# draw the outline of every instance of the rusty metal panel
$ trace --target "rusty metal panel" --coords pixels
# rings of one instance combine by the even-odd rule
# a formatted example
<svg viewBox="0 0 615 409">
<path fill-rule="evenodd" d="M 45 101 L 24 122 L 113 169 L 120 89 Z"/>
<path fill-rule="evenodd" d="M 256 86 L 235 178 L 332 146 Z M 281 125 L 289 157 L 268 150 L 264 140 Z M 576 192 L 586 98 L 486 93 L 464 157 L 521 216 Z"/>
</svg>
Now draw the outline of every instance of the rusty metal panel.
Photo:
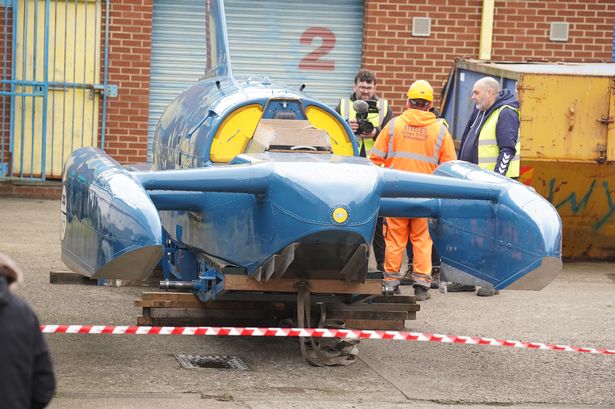
<svg viewBox="0 0 615 409">
<path fill-rule="evenodd" d="M 615 161 L 615 77 L 610 79 L 609 86 L 609 110 L 608 117 L 605 124 L 607 128 L 607 161 Z"/>
<path fill-rule="evenodd" d="M 518 85 L 518 94 L 521 104 L 521 127 L 520 131 L 522 148 L 521 156 L 526 158 L 572 160 L 601 163 L 606 161 L 607 147 L 607 133 L 609 126 L 609 115 L 611 99 L 610 85 L 611 79 L 606 77 L 536 74 L 524 74 Z"/>
</svg>

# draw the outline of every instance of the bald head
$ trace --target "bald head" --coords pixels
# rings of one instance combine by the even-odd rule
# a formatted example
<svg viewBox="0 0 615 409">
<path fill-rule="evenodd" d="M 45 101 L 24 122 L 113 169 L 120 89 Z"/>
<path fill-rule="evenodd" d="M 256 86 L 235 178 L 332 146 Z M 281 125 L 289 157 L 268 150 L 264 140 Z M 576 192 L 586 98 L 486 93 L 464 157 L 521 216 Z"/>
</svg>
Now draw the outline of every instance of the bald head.
<svg viewBox="0 0 615 409">
<path fill-rule="evenodd" d="M 476 105 L 476 108 L 480 111 L 484 111 L 492 106 L 502 88 L 498 81 L 491 77 L 485 77 L 475 82 L 472 93 L 472 99 Z"/>
</svg>

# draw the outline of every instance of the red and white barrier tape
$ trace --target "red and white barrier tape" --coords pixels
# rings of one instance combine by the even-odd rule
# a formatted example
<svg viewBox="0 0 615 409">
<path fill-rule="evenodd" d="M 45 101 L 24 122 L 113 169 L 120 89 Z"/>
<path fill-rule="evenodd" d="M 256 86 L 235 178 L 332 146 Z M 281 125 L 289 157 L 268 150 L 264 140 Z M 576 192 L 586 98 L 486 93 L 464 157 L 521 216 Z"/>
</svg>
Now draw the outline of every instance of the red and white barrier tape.
<svg viewBox="0 0 615 409">
<path fill-rule="evenodd" d="M 361 339 L 380 339 L 431 342 L 514 347 L 519 348 L 574 352 L 607 355 L 615 355 L 615 349 L 602 349 L 578 347 L 537 342 L 530 342 L 479 337 L 447 335 L 401 331 L 306 328 L 286 328 L 228 327 L 173 327 L 127 326 L 66 325 L 41 325 L 41 332 L 48 334 L 55 333 L 78 334 L 110 334 L 119 335 L 123 334 L 144 335 L 181 335 L 204 336 L 302 337 Z"/>
</svg>

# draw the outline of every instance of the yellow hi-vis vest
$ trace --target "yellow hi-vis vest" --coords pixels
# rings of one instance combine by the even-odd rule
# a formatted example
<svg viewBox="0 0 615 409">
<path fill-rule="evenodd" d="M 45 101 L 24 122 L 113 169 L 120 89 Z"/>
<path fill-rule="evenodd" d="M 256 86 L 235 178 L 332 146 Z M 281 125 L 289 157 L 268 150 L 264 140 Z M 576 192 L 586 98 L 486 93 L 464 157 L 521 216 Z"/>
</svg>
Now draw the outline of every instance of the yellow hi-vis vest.
<svg viewBox="0 0 615 409">
<path fill-rule="evenodd" d="M 478 144 L 478 164 L 481 168 L 494 171 L 499 153 L 499 149 L 496 138 L 496 127 L 499 116 L 502 109 L 512 109 L 519 115 L 518 110 L 512 106 L 504 105 L 491 113 L 482 127 L 480 132 Z M 515 147 L 516 151 L 515 157 L 511 159 L 506 175 L 511 178 L 518 177 L 520 172 L 520 146 L 519 137 L 517 137 L 517 142 Z"/>
<path fill-rule="evenodd" d="M 372 123 L 376 127 L 381 127 L 382 122 L 387 112 L 387 108 L 388 104 L 386 100 L 382 99 L 378 99 L 377 102 L 378 113 L 368 113 L 367 120 Z M 344 118 L 356 118 L 356 112 L 353 107 L 353 101 L 349 99 L 340 99 L 340 115 Z M 362 138 L 357 138 L 360 152 L 363 144 L 365 145 L 366 156 L 368 156 L 374 144 L 375 140 L 370 138 L 366 139 Z"/>
</svg>

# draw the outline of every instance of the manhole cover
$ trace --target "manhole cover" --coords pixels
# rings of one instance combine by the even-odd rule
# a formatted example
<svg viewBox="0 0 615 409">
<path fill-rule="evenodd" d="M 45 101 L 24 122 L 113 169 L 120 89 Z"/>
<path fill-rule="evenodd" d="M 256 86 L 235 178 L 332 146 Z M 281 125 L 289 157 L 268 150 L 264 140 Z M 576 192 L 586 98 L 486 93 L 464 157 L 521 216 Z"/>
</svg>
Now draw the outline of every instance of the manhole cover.
<svg viewBox="0 0 615 409">
<path fill-rule="evenodd" d="M 175 354 L 174 355 L 183 367 L 191 369 L 196 368 L 216 368 L 223 369 L 246 370 L 251 370 L 241 357 L 237 356 L 215 355 L 197 355 Z"/>
</svg>

